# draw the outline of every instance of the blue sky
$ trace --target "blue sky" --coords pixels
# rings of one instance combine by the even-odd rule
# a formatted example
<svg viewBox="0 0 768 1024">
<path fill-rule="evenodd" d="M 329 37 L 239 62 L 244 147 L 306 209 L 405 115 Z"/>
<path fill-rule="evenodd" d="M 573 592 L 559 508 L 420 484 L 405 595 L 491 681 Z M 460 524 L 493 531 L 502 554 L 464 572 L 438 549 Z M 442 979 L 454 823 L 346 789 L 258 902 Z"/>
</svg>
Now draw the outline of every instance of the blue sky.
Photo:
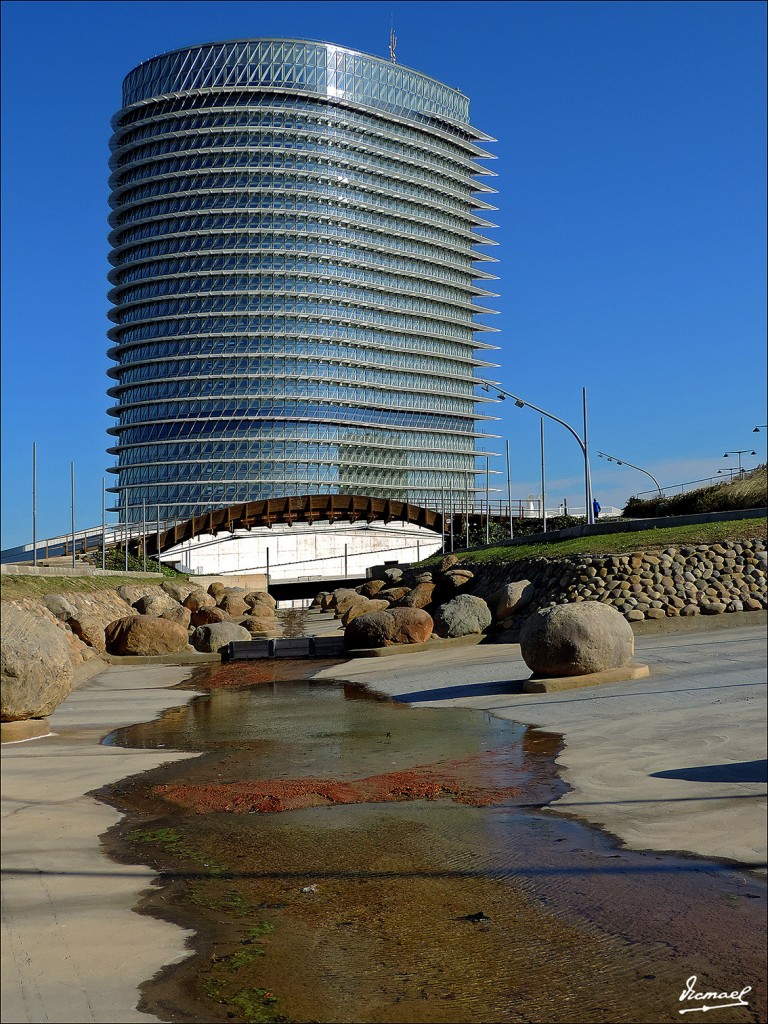
<svg viewBox="0 0 768 1024">
<path fill-rule="evenodd" d="M 318 38 L 386 57 L 391 16 L 394 20 L 399 61 L 468 93 L 473 124 L 495 137 L 496 241 L 499 367 L 494 376 L 508 389 L 580 427 L 582 385 L 589 389 L 590 445 L 648 469 L 666 485 L 707 476 L 733 463 L 721 457 L 726 450 L 757 449 L 746 465 L 765 460 L 765 407 L 765 5 L 751 2 L 376 2 L 64 2 L 3 3 L 3 547 L 31 540 L 31 450 L 38 444 L 38 537 L 68 529 L 70 462 L 76 462 L 76 525 L 96 525 L 101 517 L 101 480 L 107 468 L 107 224 L 109 118 L 120 106 L 121 79 L 138 63 L 169 49 L 219 39 L 270 36 Z M 499 407 L 497 452 L 511 440 L 513 495 L 539 491 L 539 417 L 508 402 Z M 582 494 L 581 457 L 576 443 L 564 429 L 546 424 L 547 494 L 577 504 Z M 649 478 L 592 456 L 594 492 L 605 506 L 651 486 Z"/>
</svg>

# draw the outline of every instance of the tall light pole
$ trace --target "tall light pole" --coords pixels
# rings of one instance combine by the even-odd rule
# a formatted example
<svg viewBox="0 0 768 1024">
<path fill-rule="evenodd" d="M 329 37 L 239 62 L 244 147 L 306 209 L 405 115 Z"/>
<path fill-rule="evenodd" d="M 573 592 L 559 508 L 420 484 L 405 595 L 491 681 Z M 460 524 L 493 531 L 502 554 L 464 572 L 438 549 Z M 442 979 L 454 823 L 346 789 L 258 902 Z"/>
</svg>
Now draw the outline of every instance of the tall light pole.
<svg viewBox="0 0 768 1024">
<path fill-rule="evenodd" d="M 586 387 L 583 387 L 583 439 L 569 423 L 557 416 L 509 392 L 495 384 L 482 380 L 476 381 L 486 391 L 494 390 L 500 400 L 508 397 L 513 399 L 515 404 L 518 408 L 528 407 L 561 424 L 573 435 L 580 447 L 584 461 L 584 476 L 587 524 L 594 525 L 594 511 L 592 501 L 592 494 L 591 473 L 588 452 L 587 419 L 587 406 Z"/>
<path fill-rule="evenodd" d="M 756 453 L 754 450 L 742 449 L 743 450 L 729 451 L 725 452 L 723 457 L 726 458 L 732 455 L 738 456 L 738 471 L 740 477 L 743 472 L 741 458 L 742 455 L 749 454 L 755 457 Z"/>
<path fill-rule="evenodd" d="M 540 436 L 541 458 L 541 500 L 542 504 L 541 508 L 542 516 L 542 532 L 547 533 L 547 527 L 546 503 L 545 488 L 545 453 L 544 430 L 544 418 L 540 417 Z"/>
<path fill-rule="evenodd" d="M 608 462 L 616 462 L 617 465 L 625 465 L 647 475 L 648 477 L 652 479 L 659 493 L 659 497 L 664 497 L 663 492 L 656 478 L 648 471 L 640 467 L 630 463 L 626 460 L 615 457 L 602 452 L 598 452 L 598 457 L 606 458 Z"/>
<path fill-rule="evenodd" d="M 33 442 L 32 484 L 32 510 L 33 544 L 33 567 L 37 567 L 37 471 L 37 453 L 36 442 Z"/>
</svg>

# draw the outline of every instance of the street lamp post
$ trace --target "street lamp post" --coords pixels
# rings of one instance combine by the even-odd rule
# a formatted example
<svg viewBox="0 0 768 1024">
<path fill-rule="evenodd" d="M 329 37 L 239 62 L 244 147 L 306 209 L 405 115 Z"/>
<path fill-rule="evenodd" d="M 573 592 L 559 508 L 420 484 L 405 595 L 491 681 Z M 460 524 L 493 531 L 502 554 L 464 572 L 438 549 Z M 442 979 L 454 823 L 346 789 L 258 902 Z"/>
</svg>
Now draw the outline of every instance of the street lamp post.
<svg viewBox="0 0 768 1024">
<path fill-rule="evenodd" d="M 646 475 L 652 479 L 659 493 L 659 497 L 663 498 L 663 492 L 656 478 L 648 471 L 640 467 L 630 463 L 626 460 L 615 457 L 602 452 L 597 452 L 599 457 L 607 459 L 608 462 L 616 462 L 617 465 L 625 465 L 638 471 Z"/>
<path fill-rule="evenodd" d="M 594 525 L 594 511 L 592 501 L 592 494 L 591 473 L 588 452 L 587 421 L 587 408 L 586 387 L 583 387 L 583 439 L 569 423 L 557 416 L 523 399 L 488 381 L 478 380 L 477 383 L 482 386 L 483 390 L 497 392 L 498 398 L 502 400 L 507 397 L 512 398 L 516 406 L 520 408 L 527 407 L 561 424 L 573 435 L 580 447 L 584 460 L 584 475 L 587 524 Z"/>
<path fill-rule="evenodd" d="M 743 470 L 741 460 L 741 456 L 744 454 L 756 455 L 755 450 L 743 449 L 742 450 L 730 451 L 725 452 L 723 457 L 726 458 L 732 455 L 736 455 L 738 458 L 738 473 L 740 477 L 743 474 Z"/>
</svg>

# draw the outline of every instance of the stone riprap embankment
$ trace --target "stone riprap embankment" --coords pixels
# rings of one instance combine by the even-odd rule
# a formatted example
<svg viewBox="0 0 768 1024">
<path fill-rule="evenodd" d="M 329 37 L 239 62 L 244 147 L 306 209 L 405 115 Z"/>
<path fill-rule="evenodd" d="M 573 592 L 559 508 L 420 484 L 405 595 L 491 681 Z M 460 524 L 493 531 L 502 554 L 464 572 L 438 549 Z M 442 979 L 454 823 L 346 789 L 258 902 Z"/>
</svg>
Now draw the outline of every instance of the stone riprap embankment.
<svg viewBox="0 0 768 1024">
<path fill-rule="evenodd" d="M 445 556 L 436 567 L 386 568 L 360 587 L 317 594 L 315 605 L 335 613 L 346 628 L 347 647 L 384 646 L 417 641 L 396 639 L 385 618 L 391 609 L 410 608 L 423 610 L 432 620 L 432 639 L 461 637 L 472 633 L 515 634 L 535 612 L 567 603 L 597 602 L 610 606 L 630 622 L 637 621 L 768 609 L 766 589 L 766 547 L 762 539 L 675 547 L 613 555 L 578 555 L 555 558 L 539 557 L 489 565 L 460 560 L 458 555 Z"/>
<path fill-rule="evenodd" d="M 665 548 L 661 551 L 642 551 L 613 555 L 578 555 L 551 559 L 540 557 L 495 565 L 486 569 L 481 566 L 471 566 L 477 573 L 472 592 L 488 600 L 494 612 L 502 611 L 501 625 L 512 628 L 534 610 L 571 602 L 597 601 L 611 605 L 631 621 L 682 616 L 711 615 L 768 608 L 766 585 L 766 545 L 761 539 L 736 543 L 717 543 Z M 503 589 L 511 584 L 529 583 L 521 592 L 526 604 L 520 608 L 505 603 L 502 610 Z"/>
<path fill-rule="evenodd" d="M 25 597 L 3 602 L 0 720 L 5 723 L 46 717 L 66 698 L 82 665 L 103 655 L 152 656 L 185 652 L 217 652 L 230 641 L 280 636 L 283 630 L 276 613 L 276 602 L 267 594 L 214 583 L 206 590 L 185 581 L 166 580 L 159 584 L 126 584 L 114 590 L 102 589 L 90 592 L 56 593 L 52 578 L 52 592 L 41 598 Z"/>
</svg>

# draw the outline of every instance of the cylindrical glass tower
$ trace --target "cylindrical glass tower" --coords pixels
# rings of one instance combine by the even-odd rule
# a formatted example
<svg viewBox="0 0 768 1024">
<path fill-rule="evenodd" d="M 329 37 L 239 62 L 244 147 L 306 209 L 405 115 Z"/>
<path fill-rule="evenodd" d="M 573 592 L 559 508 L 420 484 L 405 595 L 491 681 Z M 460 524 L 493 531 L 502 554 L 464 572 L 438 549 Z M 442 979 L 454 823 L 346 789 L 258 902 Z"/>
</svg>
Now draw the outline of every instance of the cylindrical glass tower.
<svg viewBox="0 0 768 1024">
<path fill-rule="evenodd" d="M 476 161 L 489 156 L 476 143 L 489 138 L 468 124 L 468 98 L 433 79 L 388 61 L 325 43 L 262 39 L 201 45 L 164 54 L 139 66 L 124 79 L 122 108 L 113 119 L 111 195 L 111 368 L 117 484 L 115 507 L 125 520 L 185 518 L 199 511 L 267 497 L 322 493 L 353 493 L 395 498 L 435 507 L 444 491 L 462 495 L 473 486 L 477 433 L 473 376 L 477 350 L 494 348 L 474 340 L 474 331 L 491 329 L 474 322 L 475 297 L 492 295 L 474 283 L 490 276 L 472 265 L 488 258 L 472 248 L 490 242 L 475 231 L 489 224 L 475 212 L 493 209 L 475 194 L 494 191 L 474 179 L 489 172 Z"/>
</svg>

